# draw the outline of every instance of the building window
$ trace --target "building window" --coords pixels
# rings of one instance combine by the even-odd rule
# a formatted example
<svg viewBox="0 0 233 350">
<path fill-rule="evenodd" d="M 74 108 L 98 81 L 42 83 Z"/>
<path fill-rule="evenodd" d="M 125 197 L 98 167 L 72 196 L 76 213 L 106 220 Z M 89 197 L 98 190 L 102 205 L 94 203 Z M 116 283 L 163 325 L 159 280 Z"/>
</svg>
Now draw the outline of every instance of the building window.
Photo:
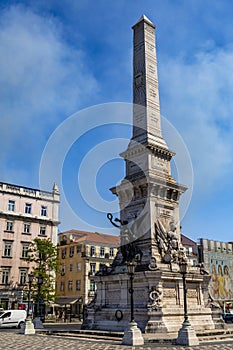
<svg viewBox="0 0 233 350">
<path fill-rule="evenodd" d="M 47 206 L 41 206 L 41 216 L 47 216 Z"/>
<path fill-rule="evenodd" d="M 90 254 L 92 257 L 95 256 L 95 246 L 91 246 L 90 250 Z"/>
<path fill-rule="evenodd" d="M 76 291 L 80 291 L 81 287 L 81 280 L 76 280 Z"/>
<path fill-rule="evenodd" d="M 77 253 L 80 253 L 82 248 L 81 245 L 77 245 Z"/>
<path fill-rule="evenodd" d="M 105 252 L 105 248 L 103 247 L 101 247 L 100 250 L 100 257 L 104 257 Z"/>
<path fill-rule="evenodd" d="M 95 282 L 96 281 L 92 280 L 90 282 L 90 291 L 93 292 L 95 291 Z"/>
<path fill-rule="evenodd" d="M 25 213 L 27 214 L 31 214 L 31 212 L 32 204 L 28 203 L 26 203 L 25 206 Z"/>
<path fill-rule="evenodd" d="M 8 210 L 10 211 L 14 211 L 15 209 L 15 201 L 13 200 L 9 200 L 8 203 Z"/>
<path fill-rule="evenodd" d="M 62 264 L 61 271 L 61 275 L 65 275 L 65 264 Z"/>
<path fill-rule="evenodd" d="M 90 270 L 91 274 L 94 274 L 96 271 L 96 264 L 94 263 L 90 263 Z"/>
<path fill-rule="evenodd" d="M 7 221 L 6 226 L 6 231 L 13 231 L 13 221 Z"/>
<path fill-rule="evenodd" d="M 60 291 L 64 291 L 65 289 L 65 283 L 66 282 L 62 281 L 60 283 Z"/>
<path fill-rule="evenodd" d="M 5 268 L 2 269 L 2 274 L 1 283 L 5 285 L 9 284 L 10 276 L 10 270 L 8 267 L 7 269 Z"/>
<path fill-rule="evenodd" d="M 73 287 L 73 282 L 74 281 L 70 280 L 68 282 L 68 291 L 72 291 Z"/>
<path fill-rule="evenodd" d="M 62 258 L 63 260 L 66 256 L 66 248 L 63 248 L 62 251 Z"/>
<path fill-rule="evenodd" d="M 112 247 L 111 246 L 109 251 L 110 257 L 114 257 L 114 248 Z"/>
<path fill-rule="evenodd" d="M 81 262 L 77 262 L 79 263 L 76 263 L 76 271 L 79 272 L 81 271 Z"/>
<path fill-rule="evenodd" d="M 74 253 L 74 246 L 70 246 L 70 254 L 69 252 L 70 257 L 73 257 Z"/>
<path fill-rule="evenodd" d="M 20 277 L 19 284 L 21 285 L 25 285 L 27 281 L 26 282 L 27 278 L 27 269 L 20 269 Z"/>
<path fill-rule="evenodd" d="M 46 226 L 40 226 L 40 235 L 41 235 L 45 236 L 46 234 Z"/>
<path fill-rule="evenodd" d="M 22 232 L 26 233 L 30 233 L 30 225 L 31 227 L 30 223 L 24 223 L 24 231 Z"/>
<path fill-rule="evenodd" d="M 73 270 L 73 264 L 70 264 L 69 267 L 69 271 L 72 272 Z"/>
<path fill-rule="evenodd" d="M 28 253 L 29 243 L 22 243 L 22 253 L 21 257 L 23 258 L 27 258 L 28 257 Z"/>
<path fill-rule="evenodd" d="M 4 252 L 4 257 L 11 257 L 12 255 L 12 242 L 10 241 L 5 241 Z"/>
</svg>

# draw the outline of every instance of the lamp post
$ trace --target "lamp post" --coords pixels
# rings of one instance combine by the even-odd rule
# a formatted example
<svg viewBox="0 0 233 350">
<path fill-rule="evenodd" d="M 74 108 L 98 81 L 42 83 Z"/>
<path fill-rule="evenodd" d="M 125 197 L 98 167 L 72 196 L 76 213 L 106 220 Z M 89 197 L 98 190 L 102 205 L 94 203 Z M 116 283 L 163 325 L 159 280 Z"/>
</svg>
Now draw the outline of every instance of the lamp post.
<svg viewBox="0 0 233 350">
<path fill-rule="evenodd" d="M 41 316 L 40 303 L 41 287 L 43 283 L 43 276 L 39 274 L 37 277 L 38 292 L 37 295 L 37 309 L 36 316 L 40 318 Z"/>
<path fill-rule="evenodd" d="M 131 321 L 129 322 L 134 322 L 134 295 L 133 282 L 135 270 L 135 262 L 132 261 L 127 264 L 128 272 L 128 273 L 130 277 L 130 286 L 129 290 L 130 296 L 131 316 Z"/>
<path fill-rule="evenodd" d="M 37 296 L 36 318 L 34 320 L 34 325 L 36 329 L 40 329 L 44 328 L 43 324 L 41 320 L 40 304 L 41 292 L 41 287 L 43 283 L 44 277 L 40 274 L 38 274 L 37 279 L 37 285 L 38 289 Z"/>
<path fill-rule="evenodd" d="M 183 284 L 183 291 L 184 309 L 184 322 L 188 323 L 189 324 L 188 314 L 187 309 L 187 289 L 186 282 L 187 266 L 187 262 L 180 262 L 180 272 L 182 276 Z"/>
<path fill-rule="evenodd" d="M 28 282 L 29 286 L 28 295 L 28 302 L 27 313 L 27 317 L 31 316 L 30 315 L 31 299 L 31 290 L 32 284 L 34 277 L 32 273 L 31 272 L 28 276 Z"/>
<path fill-rule="evenodd" d="M 35 334 L 35 330 L 34 325 L 32 322 L 32 318 L 30 312 L 29 313 L 31 302 L 31 290 L 32 284 L 34 277 L 32 273 L 28 275 L 28 287 L 29 285 L 28 294 L 28 303 L 27 312 L 27 316 L 25 324 L 25 327 L 20 330 L 19 333 L 28 334 Z"/>
<path fill-rule="evenodd" d="M 194 330 L 189 321 L 187 306 L 187 287 L 186 282 L 187 268 L 188 266 L 186 261 L 181 261 L 179 264 L 180 270 L 181 276 L 182 274 L 183 288 L 183 295 L 184 315 L 184 320 L 182 324 L 182 326 L 178 333 L 178 337 L 176 340 L 176 344 L 190 346 L 199 345 L 199 341 Z"/>
<path fill-rule="evenodd" d="M 137 327 L 137 324 L 134 319 L 134 291 L 133 284 L 136 264 L 135 261 L 129 261 L 131 262 L 127 262 L 128 275 L 130 276 L 130 286 L 129 290 L 130 298 L 130 312 L 131 310 L 130 317 L 130 321 L 124 333 L 123 339 L 122 340 L 122 344 L 127 345 L 135 346 L 136 345 L 142 345 L 144 344 L 144 340 L 142 336 L 141 330 Z"/>
</svg>

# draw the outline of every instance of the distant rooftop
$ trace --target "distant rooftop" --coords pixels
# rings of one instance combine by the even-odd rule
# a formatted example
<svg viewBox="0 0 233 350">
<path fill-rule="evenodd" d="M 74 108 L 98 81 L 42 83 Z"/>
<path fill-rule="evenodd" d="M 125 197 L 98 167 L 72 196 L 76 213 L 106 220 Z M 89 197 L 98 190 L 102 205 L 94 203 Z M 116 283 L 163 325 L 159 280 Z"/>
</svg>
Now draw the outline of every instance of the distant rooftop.
<svg viewBox="0 0 233 350">
<path fill-rule="evenodd" d="M 52 197 L 53 193 L 54 192 L 55 192 L 59 193 L 58 188 L 56 184 L 54 184 L 53 188 L 53 192 L 45 191 L 38 189 L 27 187 L 19 185 L 2 182 L 0 182 L 0 191 L 2 192 L 18 194 L 30 196 L 35 197 Z"/>
<path fill-rule="evenodd" d="M 104 234 L 102 233 L 85 231 L 72 229 L 67 231 L 59 233 L 59 237 L 61 235 L 72 235 L 73 237 L 73 242 L 89 242 L 106 244 L 110 244 L 116 246 L 118 246 L 120 242 L 120 238 L 121 237 L 108 234 Z"/>
</svg>

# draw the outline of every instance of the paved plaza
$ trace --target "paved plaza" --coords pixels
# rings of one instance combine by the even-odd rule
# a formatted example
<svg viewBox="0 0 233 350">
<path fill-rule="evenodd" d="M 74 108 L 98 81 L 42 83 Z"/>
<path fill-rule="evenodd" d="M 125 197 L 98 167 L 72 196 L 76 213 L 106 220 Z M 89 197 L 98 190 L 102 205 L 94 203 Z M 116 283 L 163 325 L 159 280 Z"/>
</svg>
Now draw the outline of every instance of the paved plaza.
<svg viewBox="0 0 233 350">
<path fill-rule="evenodd" d="M 162 345 L 156 344 L 149 344 L 142 346 L 133 347 L 129 346 L 123 346 L 119 340 L 119 342 L 106 340 L 106 341 L 76 339 L 69 337 L 63 336 L 59 337 L 50 335 L 43 335 L 39 334 L 33 335 L 25 335 L 16 333 L 12 333 L 5 331 L 0 331 L 0 350 L 11 350 L 9 349 L 19 350 L 63 350 L 69 349 L 70 350 L 89 350 L 93 349 L 98 350 L 124 350 L 128 349 L 145 350 L 150 350 L 154 349 L 161 350 L 165 350 L 169 348 L 171 350 L 183 350 L 187 349 L 206 350 L 232 350 L 233 346 L 233 339 L 228 341 L 222 342 L 212 342 L 207 344 L 201 344 L 198 346 L 187 347 L 170 345 L 166 344 Z"/>
</svg>

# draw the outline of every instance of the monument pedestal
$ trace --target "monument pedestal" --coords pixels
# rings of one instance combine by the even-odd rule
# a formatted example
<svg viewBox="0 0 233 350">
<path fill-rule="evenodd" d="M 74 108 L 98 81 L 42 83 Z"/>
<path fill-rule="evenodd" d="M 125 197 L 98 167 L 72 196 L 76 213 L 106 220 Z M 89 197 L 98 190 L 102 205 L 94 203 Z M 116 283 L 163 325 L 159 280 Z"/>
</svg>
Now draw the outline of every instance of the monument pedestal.
<svg viewBox="0 0 233 350">
<path fill-rule="evenodd" d="M 123 339 L 122 340 L 122 344 L 125 345 L 129 345 L 133 346 L 140 345 L 144 345 L 144 340 L 141 331 L 137 326 L 137 323 L 135 322 L 130 322 L 124 333 Z"/>
<path fill-rule="evenodd" d="M 155 271 L 136 271 L 134 277 L 134 314 L 136 323 L 142 332 L 155 334 L 158 333 L 171 333 L 178 332 L 182 325 L 184 316 L 183 307 L 183 289 L 182 278 L 180 273 L 171 272 L 168 266 L 161 264 L 161 267 Z M 130 319 L 130 298 L 129 291 L 130 283 L 128 274 L 126 272 L 101 276 L 96 276 L 95 279 L 97 287 L 96 296 L 92 303 L 87 308 L 87 315 L 84 319 L 82 329 L 93 329 L 115 331 L 123 331 L 128 327 L 128 323 Z M 212 318 L 212 312 L 210 308 L 205 306 L 207 302 L 203 297 L 203 290 L 202 288 L 203 276 L 197 273 L 187 274 L 187 298 L 188 310 L 190 321 L 195 331 L 215 329 L 215 325 Z M 123 265 L 121 270 L 124 271 Z"/>
</svg>

